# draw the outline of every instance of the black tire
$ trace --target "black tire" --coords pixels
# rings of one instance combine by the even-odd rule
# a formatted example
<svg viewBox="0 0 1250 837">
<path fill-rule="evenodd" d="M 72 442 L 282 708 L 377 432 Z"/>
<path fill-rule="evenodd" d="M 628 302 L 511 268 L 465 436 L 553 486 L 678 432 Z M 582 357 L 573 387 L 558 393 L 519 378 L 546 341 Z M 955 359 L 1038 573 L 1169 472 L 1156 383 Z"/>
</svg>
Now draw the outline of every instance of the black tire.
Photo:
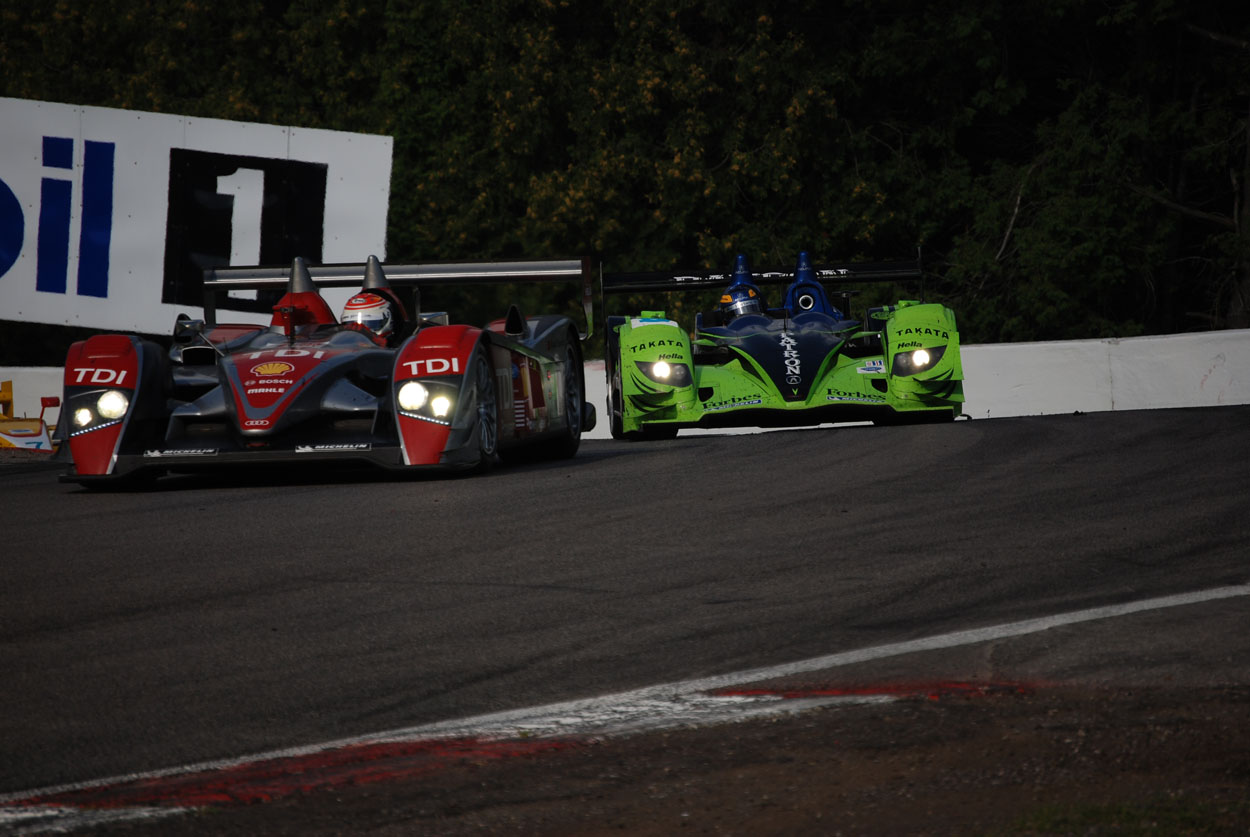
<svg viewBox="0 0 1250 837">
<path fill-rule="evenodd" d="M 584 399 L 584 391 L 582 383 L 582 365 L 579 353 L 574 343 L 566 346 L 565 353 L 564 407 L 568 421 L 563 434 L 558 438 L 547 443 L 543 453 L 552 459 L 570 458 L 575 455 L 580 445 Z"/>
<path fill-rule="evenodd" d="M 518 461 L 531 461 L 536 458 L 561 459 L 573 457 L 579 448 L 582 433 L 584 396 L 582 362 L 576 343 L 571 342 L 565 347 L 565 359 L 564 408 L 569 422 L 558 436 L 544 440 L 529 448 L 518 451 L 515 457 Z M 574 335 L 570 335 L 570 341 L 577 339 Z"/>
<path fill-rule="evenodd" d="M 487 356 L 486 346 L 479 346 L 475 352 L 471 362 L 474 378 L 474 391 L 477 413 L 478 460 L 476 468 L 479 471 L 489 470 L 498 461 L 498 409 L 493 370 Z"/>
<path fill-rule="evenodd" d="M 609 316 L 606 322 L 605 345 L 605 369 L 608 387 L 608 400 L 607 404 L 610 434 L 613 439 L 624 439 L 622 424 L 622 404 L 620 368 L 619 327 L 625 323 L 627 318 L 622 316 Z"/>
<path fill-rule="evenodd" d="M 626 438 L 623 429 L 621 384 L 619 368 L 616 363 L 612 363 L 609 375 L 609 401 L 608 405 L 611 437 L 618 440 Z"/>
</svg>

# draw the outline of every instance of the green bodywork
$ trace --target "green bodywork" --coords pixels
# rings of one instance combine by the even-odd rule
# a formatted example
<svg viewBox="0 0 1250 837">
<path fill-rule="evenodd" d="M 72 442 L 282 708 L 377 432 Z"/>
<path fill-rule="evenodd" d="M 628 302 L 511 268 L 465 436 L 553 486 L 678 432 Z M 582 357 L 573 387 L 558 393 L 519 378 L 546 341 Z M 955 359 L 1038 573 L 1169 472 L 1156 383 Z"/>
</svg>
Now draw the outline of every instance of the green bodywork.
<svg viewBox="0 0 1250 837">
<path fill-rule="evenodd" d="M 640 317 L 609 317 L 607 370 L 612 431 L 616 438 L 665 437 L 684 427 L 795 426 L 847 421 L 886 423 L 951 420 L 960 414 L 964 399 L 959 337 L 953 312 L 940 304 L 905 301 L 869 311 L 862 322 L 774 311 L 769 317 L 756 315 L 747 327 L 702 327 L 692 336 L 660 311 L 643 312 Z"/>
</svg>

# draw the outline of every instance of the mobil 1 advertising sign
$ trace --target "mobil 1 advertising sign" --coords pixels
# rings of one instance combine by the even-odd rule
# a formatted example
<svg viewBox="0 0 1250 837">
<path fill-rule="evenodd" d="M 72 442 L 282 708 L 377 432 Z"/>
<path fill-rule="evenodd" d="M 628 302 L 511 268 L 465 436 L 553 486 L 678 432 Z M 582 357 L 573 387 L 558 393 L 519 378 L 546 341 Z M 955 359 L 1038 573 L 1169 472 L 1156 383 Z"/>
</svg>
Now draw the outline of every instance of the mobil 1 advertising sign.
<svg viewBox="0 0 1250 837">
<path fill-rule="evenodd" d="M 362 262 L 371 254 L 384 259 L 392 150 L 390 137 L 0 98 L 0 320 L 159 334 L 170 332 L 178 312 L 199 316 L 204 268 L 237 265 L 289 265 L 297 255 L 311 263 Z M 266 321 L 268 301 L 253 294 L 218 301 L 231 321 Z"/>
</svg>

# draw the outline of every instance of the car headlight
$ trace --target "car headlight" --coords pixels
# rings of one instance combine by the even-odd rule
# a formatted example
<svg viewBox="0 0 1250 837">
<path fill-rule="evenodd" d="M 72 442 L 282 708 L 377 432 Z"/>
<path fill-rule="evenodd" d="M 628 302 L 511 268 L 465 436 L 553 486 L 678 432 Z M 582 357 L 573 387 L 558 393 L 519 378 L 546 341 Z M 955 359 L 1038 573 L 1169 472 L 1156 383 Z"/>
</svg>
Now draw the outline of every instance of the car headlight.
<svg viewBox="0 0 1250 837">
<path fill-rule="evenodd" d="M 672 363 L 662 360 L 652 362 L 635 362 L 638 369 L 649 379 L 657 383 L 681 387 L 690 385 L 692 380 L 689 365 L 682 363 Z"/>
<path fill-rule="evenodd" d="M 451 399 L 444 395 L 439 395 L 432 399 L 431 404 L 431 411 L 435 417 L 444 418 L 450 413 L 451 407 Z"/>
<path fill-rule="evenodd" d="M 897 376 L 913 375 L 924 371 L 936 365 L 943 357 L 946 346 L 940 346 L 928 349 L 920 348 L 896 353 L 893 360 L 892 373 Z"/>
<path fill-rule="evenodd" d="M 73 411 L 73 421 L 76 426 L 81 428 L 90 425 L 93 420 L 93 413 L 88 407 L 79 407 Z"/>
<path fill-rule="evenodd" d="M 422 383 L 415 381 L 409 381 L 400 386 L 397 397 L 399 405 L 405 411 L 415 412 L 425 405 L 429 395 L 428 389 Z"/>
<path fill-rule="evenodd" d="M 97 400 L 97 410 L 100 416 L 109 420 L 121 418 L 127 411 L 129 404 L 129 399 L 124 393 L 118 390 L 110 390 L 103 393 Z"/>
</svg>

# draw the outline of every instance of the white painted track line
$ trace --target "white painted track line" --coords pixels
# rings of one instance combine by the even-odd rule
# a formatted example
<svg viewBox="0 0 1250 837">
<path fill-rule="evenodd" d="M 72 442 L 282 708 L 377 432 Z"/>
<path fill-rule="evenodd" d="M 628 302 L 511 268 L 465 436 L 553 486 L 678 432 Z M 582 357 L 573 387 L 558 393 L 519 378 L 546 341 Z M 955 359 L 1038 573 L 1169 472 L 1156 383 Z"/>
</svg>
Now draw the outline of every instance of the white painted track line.
<svg viewBox="0 0 1250 837">
<path fill-rule="evenodd" d="M 823 670 L 905 654 L 958 647 L 1042 632 L 1050 629 L 1152 611 L 1250 595 L 1250 583 L 1160 597 L 1076 611 L 850 651 L 789 663 L 703 678 L 668 683 L 615 694 L 427 724 L 232 759 L 199 763 L 170 769 L 119 776 L 0 795 L 0 805 L 77 790 L 125 784 L 142 780 L 221 770 L 251 763 L 301 757 L 332 750 L 375 743 L 463 737 L 488 738 L 603 736 L 743 719 L 835 703 L 861 703 L 891 700 L 883 696 L 840 696 L 785 700 L 774 696 L 720 697 L 705 694 L 710 691 Z M 0 827 L 4 824 L 11 812 L 0 812 Z"/>
</svg>

